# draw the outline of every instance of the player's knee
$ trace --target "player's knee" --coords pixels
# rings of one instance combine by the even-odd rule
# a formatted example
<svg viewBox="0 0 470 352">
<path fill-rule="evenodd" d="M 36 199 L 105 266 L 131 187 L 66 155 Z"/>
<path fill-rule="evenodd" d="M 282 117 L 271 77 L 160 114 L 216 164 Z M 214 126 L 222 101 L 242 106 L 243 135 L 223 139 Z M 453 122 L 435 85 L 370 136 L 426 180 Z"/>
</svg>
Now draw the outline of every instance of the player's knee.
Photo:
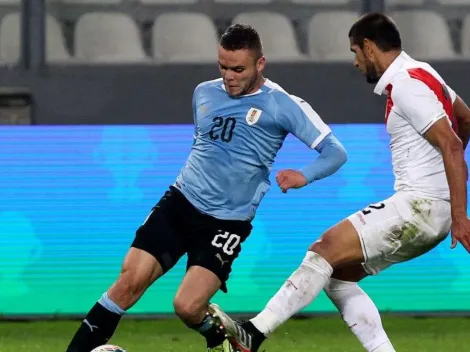
<svg viewBox="0 0 470 352">
<path fill-rule="evenodd" d="M 345 257 L 344 251 L 341 247 L 340 243 L 335 240 L 334 236 L 330 236 L 328 232 L 317 241 L 310 246 L 308 250 L 318 254 L 326 260 L 330 264 L 333 269 L 337 269 L 338 265 L 343 264 Z"/>
<path fill-rule="evenodd" d="M 203 305 L 198 302 L 194 300 L 181 298 L 180 297 L 176 297 L 173 302 L 175 314 L 186 324 L 189 325 L 194 325 L 200 323 L 201 317 L 205 314 L 205 310 L 207 305 Z"/>
<path fill-rule="evenodd" d="M 319 240 L 310 246 L 309 250 L 317 253 L 323 257 L 334 269 L 347 265 L 353 265 L 362 263 L 364 259 L 360 238 L 356 230 L 349 220 L 345 220 L 331 228 L 321 236 Z"/>
<path fill-rule="evenodd" d="M 320 255 L 326 260 L 333 266 L 334 265 L 335 257 L 334 259 L 335 244 L 327 232 L 326 234 L 322 236 L 319 240 L 314 243 L 309 247 L 309 251 L 315 252 L 316 253 Z"/>
</svg>

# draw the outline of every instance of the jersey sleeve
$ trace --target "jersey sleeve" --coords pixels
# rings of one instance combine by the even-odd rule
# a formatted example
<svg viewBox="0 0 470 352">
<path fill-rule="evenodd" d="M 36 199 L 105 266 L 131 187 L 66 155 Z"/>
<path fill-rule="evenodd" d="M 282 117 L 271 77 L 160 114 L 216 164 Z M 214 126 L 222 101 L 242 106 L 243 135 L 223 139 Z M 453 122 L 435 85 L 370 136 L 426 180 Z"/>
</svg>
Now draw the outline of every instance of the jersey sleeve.
<svg viewBox="0 0 470 352">
<path fill-rule="evenodd" d="M 197 135 L 198 126 L 197 121 L 197 95 L 199 87 L 198 85 L 194 91 L 192 98 L 192 108 L 194 125 L 194 129 L 193 136 L 194 142 L 195 142 Z"/>
<path fill-rule="evenodd" d="M 457 95 L 456 93 L 450 86 L 446 84 L 446 86 L 452 101 L 452 103 L 455 103 L 456 97 L 457 99 Z"/>
<path fill-rule="evenodd" d="M 424 83 L 415 79 L 404 79 L 393 86 L 391 96 L 394 106 L 399 109 L 397 112 L 415 128 L 420 134 L 424 134 L 432 125 L 440 119 L 447 116 L 443 106 L 433 91 Z"/>
<path fill-rule="evenodd" d="M 312 149 L 316 148 L 321 141 L 332 132 L 328 125 L 324 123 L 320 117 L 306 101 L 298 97 L 290 95 L 288 99 L 287 97 L 281 107 L 280 112 L 277 116 L 277 121 L 282 128 L 296 136 L 300 140 Z"/>
</svg>

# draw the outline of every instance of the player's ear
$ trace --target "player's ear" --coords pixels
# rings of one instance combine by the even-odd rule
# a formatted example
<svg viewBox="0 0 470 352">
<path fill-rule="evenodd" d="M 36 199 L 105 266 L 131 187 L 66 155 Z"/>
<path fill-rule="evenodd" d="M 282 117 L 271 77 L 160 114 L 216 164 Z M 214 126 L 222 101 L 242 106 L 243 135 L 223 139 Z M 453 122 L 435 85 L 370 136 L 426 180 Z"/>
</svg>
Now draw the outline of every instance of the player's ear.
<svg viewBox="0 0 470 352">
<path fill-rule="evenodd" d="M 263 56 L 259 58 L 257 62 L 257 69 L 258 71 L 262 71 L 264 69 L 266 61 L 266 58 Z"/>
<path fill-rule="evenodd" d="M 376 47 L 374 42 L 366 38 L 365 38 L 363 43 L 363 47 L 362 50 L 366 58 L 373 62 L 374 60 L 374 55 L 375 47 Z"/>
</svg>

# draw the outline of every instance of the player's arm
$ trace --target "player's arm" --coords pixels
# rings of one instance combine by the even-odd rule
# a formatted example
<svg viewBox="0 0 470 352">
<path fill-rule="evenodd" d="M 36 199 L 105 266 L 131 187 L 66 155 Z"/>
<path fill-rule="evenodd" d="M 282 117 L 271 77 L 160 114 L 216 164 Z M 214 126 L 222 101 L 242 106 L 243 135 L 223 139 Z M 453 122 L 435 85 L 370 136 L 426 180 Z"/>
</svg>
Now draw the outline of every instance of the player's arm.
<svg viewBox="0 0 470 352">
<path fill-rule="evenodd" d="M 470 251 L 470 222 L 467 216 L 467 189 L 466 185 L 467 175 L 467 167 L 464 158 L 464 151 L 462 142 L 458 137 L 445 119 L 440 119 L 425 133 L 425 137 L 435 146 L 441 150 L 445 167 L 447 179 L 449 185 L 451 202 L 452 230 L 452 243 L 451 248 L 455 248 L 459 240 L 469 253 Z"/>
<path fill-rule="evenodd" d="M 411 79 L 395 85 L 392 91 L 392 99 L 401 114 L 420 134 L 441 151 L 450 192 L 451 204 L 453 246 L 454 248 L 458 239 L 470 253 L 470 222 L 467 216 L 467 188 L 466 184 L 467 174 L 462 142 L 452 129 L 450 121 L 442 105 L 430 88 L 418 80 Z"/>
<path fill-rule="evenodd" d="M 458 128 L 458 135 L 461 140 L 463 144 L 463 148 L 466 149 L 470 138 L 470 109 L 462 99 L 457 95 L 453 105 L 453 109 L 454 115 L 457 120 Z"/>
<path fill-rule="evenodd" d="M 314 149 L 319 152 L 318 158 L 310 164 L 303 167 L 300 171 L 309 183 L 315 181 L 325 178 L 335 173 L 347 160 L 347 154 L 344 147 L 334 135 L 331 133 L 325 137 Z"/>
<path fill-rule="evenodd" d="M 197 89 L 199 88 L 196 88 L 193 94 L 192 99 L 192 108 L 194 125 L 193 140 L 193 145 L 195 144 L 197 135 L 197 106 L 196 99 Z"/>
<path fill-rule="evenodd" d="M 330 128 L 324 123 L 320 117 L 306 101 L 293 95 L 284 108 L 284 112 L 278 117 L 280 125 L 287 131 L 295 136 L 309 147 L 318 151 L 320 155 L 313 162 L 299 170 L 284 170 L 279 172 L 276 178 L 279 185 L 284 193 L 290 188 L 300 188 L 311 182 L 319 180 L 335 173 L 347 160 L 347 153 L 343 146 L 332 133 Z"/>
<path fill-rule="evenodd" d="M 467 181 L 466 164 L 464 158 L 464 150 L 462 146 L 462 142 L 455 133 L 448 122 L 446 118 L 441 118 L 430 127 L 424 135 L 427 140 L 441 151 L 443 159 L 450 191 L 452 210 L 452 218 L 455 219 L 467 216 L 467 190 L 466 179 Z"/>
</svg>

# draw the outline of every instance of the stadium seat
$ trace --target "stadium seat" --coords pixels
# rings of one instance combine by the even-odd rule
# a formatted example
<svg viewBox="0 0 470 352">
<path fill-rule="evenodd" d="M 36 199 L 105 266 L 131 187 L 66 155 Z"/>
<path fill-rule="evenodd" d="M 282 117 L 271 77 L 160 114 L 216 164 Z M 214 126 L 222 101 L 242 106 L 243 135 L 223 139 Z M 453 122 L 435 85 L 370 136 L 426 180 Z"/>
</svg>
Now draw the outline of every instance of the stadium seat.
<svg viewBox="0 0 470 352">
<path fill-rule="evenodd" d="M 66 4 L 93 5 L 108 5 L 117 4 L 121 3 L 122 0 L 62 0 L 60 1 Z"/>
<path fill-rule="evenodd" d="M 349 0 L 289 0 L 292 2 L 298 4 L 318 5 L 344 5 L 349 3 L 351 1 Z"/>
<path fill-rule="evenodd" d="M 453 48 L 450 31 L 444 18 L 435 12 L 423 10 L 410 10 L 406 11 L 398 11 L 390 13 L 390 15 L 397 25 L 400 31 L 404 50 L 413 57 L 417 59 L 429 59 L 434 60 L 455 58 L 456 54 Z"/>
<path fill-rule="evenodd" d="M 298 46 L 294 28 L 287 17 L 278 13 L 260 11 L 260 12 L 241 13 L 234 18 L 232 23 L 242 23 L 252 25 L 259 33 L 263 44 L 264 52 L 268 60 L 272 62 L 287 61 L 296 61 L 305 60 L 306 56 L 301 54 Z"/>
<path fill-rule="evenodd" d="M 313 59 L 335 61 L 353 61 L 353 55 L 350 50 L 350 45 L 348 37 L 348 32 L 351 26 L 359 17 L 359 13 L 348 11 L 330 11 L 328 12 L 321 12 L 313 16 L 310 20 L 308 26 L 308 48 L 309 54 Z"/>
<path fill-rule="evenodd" d="M 212 0 L 216 3 L 235 4 L 265 4 L 270 3 L 274 0 Z"/>
<path fill-rule="evenodd" d="M 470 0 L 437 0 L 438 3 L 442 5 L 470 5 Z"/>
<path fill-rule="evenodd" d="M 77 22 L 75 32 L 75 55 L 78 60 L 89 62 L 114 63 L 119 62 L 123 63 L 140 62 L 147 60 L 142 44 L 139 30 L 135 22 L 127 15 L 121 13 L 101 12 L 91 12 L 81 16 Z"/>
<path fill-rule="evenodd" d="M 198 2 L 198 0 L 139 0 L 140 3 L 147 5 L 153 5 L 172 4 L 176 5 L 183 4 L 194 4 Z"/>
<path fill-rule="evenodd" d="M 17 62 L 20 56 L 21 38 L 20 22 L 21 18 L 19 13 L 11 13 L 2 18 L 0 25 L 0 61 L 11 63 Z M 46 20 L 46 59 L 50 62 L 70 60 L 70 56 L 65 45 L 65 40 L 59 22 L 52 15 L 47 15 Z"/>
<path fill-rule="evenodd" d="M 461 48 L 463 57 L 467 59 L 470 59 L 470 13 L 463 18 L 462 30 L 461 35 Z"/>
<path fill-rule="evenodd" d="M 425 2 L 425 0 L 386 0 L 386 5 L 392 5 L 390 6 L 401 5 L 406 5 L 404 6 L 411 5 L 423 5 Z"/>
<path fill-rule="evenodd" d="M 153 28 L 152 39 L 153 54 L 154 58 L 162 62 L 177 63 L 201 63 L 208 62 L 212 63 L 216 62 L 218 37 L 216 28 L 210 17 L 204 14 L 198 13 L 168 13 L 160 15 L 155 21 Z"/>
</svg>

